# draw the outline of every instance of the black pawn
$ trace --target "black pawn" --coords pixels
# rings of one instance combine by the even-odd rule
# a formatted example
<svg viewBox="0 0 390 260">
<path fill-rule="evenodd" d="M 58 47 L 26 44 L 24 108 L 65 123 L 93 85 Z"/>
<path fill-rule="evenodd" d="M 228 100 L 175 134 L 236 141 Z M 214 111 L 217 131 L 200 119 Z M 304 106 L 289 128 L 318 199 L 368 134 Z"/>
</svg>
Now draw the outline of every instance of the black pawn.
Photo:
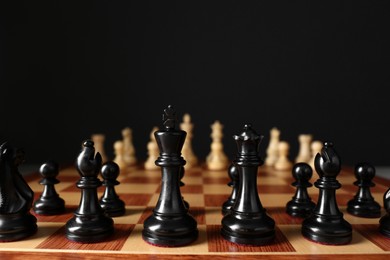
<svg viewBox="0 0 390 260">
<path fill-rule="evenodd" d="M 183 181 L 182 180 L 184 176 L 185 170 L 184 166 L 181 167 L 180 176 L 180 187 L 183 187 L 185 185 Z M 189 209 L 190 206 L 188 202 L 182 197 L 186 208 Z"/>
<path fill-rule="evenodd" d="M 43 215 L 55 215 L 60 214 L 65 212 L 65 202 L 58 194 L 55 189 L 54 185 L 59 183 L 59 181 L 56 177 L 58 176 L 59 172 L 59 165 L 56 161 L 49 160 L 41 165 L 39 171 L 42 178 L 39 183 L 44 186 L 43 192 L 39 198 L 35 201 L 33 206 L 33 210 L 36 214 Z"/>
<path fill-rule="evenodd" d="M 223 203 L 222 208 L 222 214 L 225 215 L 229 213 L 231 208 L 234 204 L 236 200 L 238 191 L 239 184 L 238 186 L 239 180 L 238 168 L 232 163 L 231 163 L 228 169 L 228 174 L 231 180 L 228 184 L 228 186 L 232 188 L 231 194 L 230 195 L 228 199 Z"/>
<path fill-rule="evenodd" d="M 296 187 L 296 191 L 294 196 L 292 198 L 286 205 L 286 212 L 290 215 L 294 217 L 299 217 L 304 218 L 309 216 L 312 212 L 315 206 L 315 204 L 311 199 L 307 192 L 307 188 L 313 186 L 309 181 L 312 176 L 312 169 L 310 165 L 303 162 L 301 162 L 294 165 L 292 170 L 292 174 L 295 180 L 292 184 L 292 186 Z"/>
<path fill-rule="evenodd" d="M 368 163 L 360 163 L 355 166 L 354 172 L 357 180 L 353 185 L 358 186 L 358 190 L 353 199 L 349 200 L 347 206 L 347 210 L 350 214 L 361 217 L 370 218 L 377 218 L 381 216 L 381 206 L 374 199 L 371 194 L 370 188 L 375 186 L 375 184 L 372 180 L 375 176 L 375 170 L 374 166 Z"/>
<path fill-rule="evenodd" d="M 186 131 L 175 129 L 176 120 L 175 113 L 172 107 L 168 106 L 164 111 L 163 118 L 165 129 L 158 131 L 154 133 L 160 151 L 160 155 L 156 161 L 156 165 L 160 166 L 162 170 L 162 179 L 160 195 L 157 204 L 154 209 L 152 214 L 144 221 L 144 228 L 142 232 L 142 237 L 146 242 L 157 246 L 172 247 L 183 246 L 189 244 L 197 239 L 198 235 L 197 222 L 189 213 L 183 201 L 180 190 L 180 176 L 182 169 L 186 162 L 181 155 L 181 150 L 186 137 Z"/>
<path fill-rule="evenodd" d="M 275 236 L 275 221 L 267 214 L 260 201 L 257 188 L 257 182 L 258 166 L 264 164 L 258 154 L 258 149 L 262 136 L 258 135 L 252 128 L 250 124 L 247 124 L 240 135 L 235 135 L 234 138 L 237 144 L 238 150 L 238 154 L 233 162 L 238 169 L 239 175 L 239 188 L 236 201 L 231 208 L 230 212 L 222 218 L 222 222 L 221 235 L 227 240 L 234 243 L 246 245 L 260 245 L 269 243 L 273 241 Z"/>
<path fill-rule="evenodd" d="M 303 221 L 301 231 L 303 236 L 309 240 L 323 244 L 335 245 L 348 244 L 352 238 L 352 226 L 343 217 L 343 213 L 339 211 L 336 199 L 336 189 L 340 189 L 341 185 L 336 178 L 341 170 L 341 161 L 333 146 L 333 144 L 329 142 L 325 142 L 321 152 L 315 156 L 315 168 L 320 178 L 313 184 L 319 189 L 319 196 L 318 201 L 311 215 Z"/>
<path fill-rule="evenodd" d="M 390 238 L 390 188 L 384 193 L 383 197 L 383 201 L 384 209 L 386 210 L 386 214 L 381 217 L 379 223 L 379 229 L 380 233 Z"/>
<path fill-rule="evenodd" d="M 97 194 L 97 188 L 103 184 L 97 177 L 101 169 L 102 163 L 102 158 L 99 152 L 95 156 L 94 141 L 88 140 L 83 143 L 83 148 L 77 159 L 76 167 L 81 177 L 76 186 L 81 189 L 81 196 L 78 209 L 74 212 L 74 216 L 66 222 L 66 237 L 70 240 L 83 243 L 91 243 L 103 241 L 113 234 L 114 230 L 113 219 L 103 213 L 105 212 L 100 205 Z"/>
<path fill-rule="evenodd" d="M 101 170 L 101 175 L 103 179 L 103 184 L 105 188 L 104 192 L 99 202 L 101 206 L 105 211 L 106 214 L 111 217 L 116 217 L 124 215 L 125 211 L 125 203 L 120 199 L 115 190 L 115 186 L 121 183 L 117 181 L 120 171 L 118 164 L 112 161 L 107 161 L 109 162 L 104 163 Z"/>
<path fill-rule="evenodd" d="M 6 142 L 0 145 L 0 242 L 5 242 L 21 240 L 36 233 L 37 229 L 37 219 L 30 212 L 33 203 L 34 193 L 23 178 L 18 169 L 19 165 L 24 162 L 24 151 L 14 148 Z"/>
</svg>

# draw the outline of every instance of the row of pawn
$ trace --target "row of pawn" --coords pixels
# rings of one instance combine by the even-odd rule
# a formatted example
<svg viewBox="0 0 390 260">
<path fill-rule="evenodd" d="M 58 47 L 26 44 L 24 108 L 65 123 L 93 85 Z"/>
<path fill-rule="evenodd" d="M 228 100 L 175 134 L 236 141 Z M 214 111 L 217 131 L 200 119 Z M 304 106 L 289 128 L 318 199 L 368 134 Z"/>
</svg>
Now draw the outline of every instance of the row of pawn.
<svg viewBox="0 0 390 260">
<path fill-rule="evenodd" d="M 224 125 L 217 119 L 211 126 L 211 134 L 210 136 L 212 140 L 210 147 L 210 151 L 205 160 L 206 167 L 210 170 L 224 170 L 228 168 L 229 160 L 225 153 L 222 141 L 223 137 L 223 131 Z M 120 169 L 124 169 L 133 167 L 137 165 L 138 161 L 136 157 L 136 152 L 133 143 L 133 136 L 131 127 L 126 127 L 121 130 L 122 139 L 115 141 L 113 145 L 115 157 L 114 157 L 113 161 L 117 163 Z M 185 168 L 189 169 L 199 165 L 199 160 L 192 147 L 193 131 L 194 126 L 191 121 L 191 117 L 188 113 L 184 114 L 182 122 L 180 124 L 180 129 L 186 132 L 187 134 L 182 150 L 182 155 L 186 162 Z M 150 138 L 147 144 L 147 149 L 148 155 L 143 165 L 146 170 L 161 170 L 155 163 L 159 155 L 159 149 L 154 134 L 159 129 L 155 125 L 150 132 Z M 94 142 L 96 151 L 101 154 L 103 162 L 109 161 L 104 148 L 105 135 L 100 133 L 91 134 L 91 140 Z"/>
<path fill-rule="evenodd" d="M 313 140 L 313 135 L 309 134 L 300 134 L 298 137 L 299 145 L 299 149 L 298 154 L 294 162 L 289 159 L 289 152 L 290 146 L 288 142 L 280 139 L 281 132 L 279 128 L 273 127 L 270 131 L 270 140 L 268 146 L 266 150 L 266 157 L 264 163 L 267 166 L 274 167 L 276 170 L 285 171 L 291 170 L 294 164 L 301 162 L 308 163 L 314 170 L 314 161 L 316 154 L 320 152 L 323 146 L 323 142 L 319 140 Z"/>
</svg>

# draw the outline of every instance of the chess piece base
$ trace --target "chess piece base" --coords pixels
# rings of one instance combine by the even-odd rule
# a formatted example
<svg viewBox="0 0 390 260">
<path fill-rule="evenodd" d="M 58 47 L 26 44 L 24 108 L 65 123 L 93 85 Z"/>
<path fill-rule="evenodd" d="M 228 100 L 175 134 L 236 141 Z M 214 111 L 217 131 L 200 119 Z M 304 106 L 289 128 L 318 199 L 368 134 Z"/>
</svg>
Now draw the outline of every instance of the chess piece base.
<svg viewBox="0 0 390 260">
<path fill-rule="evenodd" d="M 124 215 L 126 210 L 125 207 L 125 203 L 121 200 L 106 200 L 102 199 L 100 202 L 101 207 L 103 208 L 106 214 L 110 217 L 116 217 Z"/>
<path fill-rule="evenodd" d="M 231 213 L 226 215 L 222 220 L 222 225 L 221 234 L 223 238 L 229 241 L 237 244 L 250 245 L 258 245 L 269 244 L 274 240 L 275 236 L 275 224 L 274 220 L 264 213 L 246 214 L 242 213 L 232 210 Z"/>
<path fill-rule="evenodd" d="M 37 220 L 35 216 L 28 213 L 23 214 L 19 213 L 14 214 L 0 215 L 0 242 L 7 242 L 20 240 L 24 238 L 32 235 L 36 233 L 37 229 L 37 223 L 36 225 Z"/>
<path fill-rule="evenodd" d="M 58 197 L 53 197 L 49 199 L 43 198 L 38 199 L 34 204 L 33 207 L 34 212 L 39 215 L 56 215 L 61 214 L 65 212 L 65 203 L 63 199 L 57 196 Z"/>
<path fill-rule="evenodd" d="M 326 216 L 318 214 L 313 214 L 304 220 L 302 224 L 302 228 L 301 232 L 303 236 L 309 240 L 322 244 L 335 245 L 341 245 L 350 243 L 352 239 L 352 226 L 348 222 L 343 219 L 342 215 L 338 216 Z"/>
<path fill-rule="evenodd" d="M 384 235 L 385 236 L 390 238 L 390 217 L 389 215 L 385 215 L 380 219 L 379 224 L 380 222 L 379 229 L 380 233 Z"/>
<path fill-rule="evenodd" d="M 381 215 L 381 207 L 377 202 L 373 201 L 366 202 L 362 201 L 352 200 L 348 202 L 347 207 L 347 212 L 351 214 L 359 217 L 370 218 L 379 218 Z"/>
<path fill-rule="evenodd" d="M 292 200 L 288 202 L 286 206 L 286 213 L 294 217 L 306 218 L 307 217 L 312 213 L 315 206 L 315 203 L 311 201 L 305 202 L 301 202 L 293 200 Z"/>
<path fill-rule="evenodd" d="M 165 216 L 155 213 L 144 221 L 144 228 L 142 234 L 143 238 L 146 242 L 156 246 L 171 247 L 175 247 L 187 245 L 195 241 L 198 237 L 198 230 L 196 221 L 189 215 Z"/>
<path fill-rule="evenodd" d="M 67 239 L 77 242 L 86 243 L 90 243 L 99 242 L 105 240 L 114 233 L 114 227 L 112 219 L 104 215 L 85 216 L 77 214 L 66 223 L 66 235 Z"/>
</svg>

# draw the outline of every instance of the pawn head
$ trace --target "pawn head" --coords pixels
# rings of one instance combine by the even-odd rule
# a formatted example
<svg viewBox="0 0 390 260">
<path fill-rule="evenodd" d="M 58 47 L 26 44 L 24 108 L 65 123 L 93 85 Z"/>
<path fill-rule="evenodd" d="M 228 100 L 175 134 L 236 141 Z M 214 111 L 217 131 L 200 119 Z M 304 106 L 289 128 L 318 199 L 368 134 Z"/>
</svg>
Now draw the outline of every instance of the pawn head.
<svg viewBox="0 0 390 260">
<path fill-rule="evenodd" d="M 366 162 L 362 162 L 355 165 L 354 174 L 355 172 L 355 177 L 359 180 L 363 180 L 368 181 L 372 180 L 375 176 L 375 167 L 371 164 Z"/>
<path fill-rule="evenodd" d="M 293 176 L 296 180 L 301 181 L 308 181 L 311 179 L 313 172 L 311 166 L 308 164 L 303 162 L 299 162 L 299 163 L 294 164 L 292 171 Z"/>
<path fill-rule="evenodd" d="M 52 160 L 48 160 L 40 166 L 39 171 L 42 177 L 49 178 L 55 178 L 59 173 L 59 164 L 56 162 Z"/>
<path fill-rule="evenodd" d="M 228 174 L 231 179 L 234 180 L 239 178 L 239 174 L 237 166 L 233 163 L 231 163 L 228 169 Z"/>
<path fill-rule="evenodd" d="M 108 161 L 102 165 L 101 172 L 102 177 L 105 179 L 115 180 L 119 175 L 120 171 L 118 164 L 112 161 Z"/>
</svg>

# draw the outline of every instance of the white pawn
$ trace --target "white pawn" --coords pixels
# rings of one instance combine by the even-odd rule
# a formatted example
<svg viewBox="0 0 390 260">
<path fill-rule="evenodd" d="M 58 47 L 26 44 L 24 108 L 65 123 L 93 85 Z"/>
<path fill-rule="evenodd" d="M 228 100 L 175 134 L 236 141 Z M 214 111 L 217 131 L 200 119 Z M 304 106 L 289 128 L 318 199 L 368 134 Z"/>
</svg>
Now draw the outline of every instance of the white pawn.
<svg viewBox="0 0 390 260">
<path fill-rule="evenodd" d="M 311 143 L 311 152 L 312 156 L 309 162 L 309 164 L 312 168 L 313 171 L 315 171 L 314 160 L 315 162 L 315 155 L 316 157 L 317 153 L 320 153 L 322 148 L 323 148 L 323 143 L 321 141 L 317 140 L 316 140 Z"/>
<path fill-rule="evenodd" d="M 207 157 L 206 156 L 206 160 L 207 168 L 211 170 L 223 170 L 227 169 L 228 165 L 228 159 L 223 150 L 223 145 L 222 141 L 223 135 L 222 128 L 223 130 L 223 126 L 217 119 L 211 126 L 212 131 L 211 135 L 212 141 L 210 148 L 211 146 L 211 151 Z"/>
<path fill-rule="evenodd" d="M 150 134 L 150 140 L 147 145 L 148 156 L 147 159 L 144 164 L 144 168 L 148 170 L 158 170 L 161 168 L 155 164 L 155 162 L 157 159 L 159 155 L 159 149 L 157 143 L 155 139 L 154 132 L 158 131 L 158 127 L 154 126 Z"/>
<path fill-rule="evenodd" d="M 119 168 L 122 170 L 126 169 L 127 165 L 124 159 L 123 155 L 123 151 L 124 145 L 122 140 L 117 140 L 119 141 L 114 142 L 114 151 L 115 157 L 113 161 L 117 164 L 118 164 Z"/>
<path fill-rule="evenodd" d="M 198 159 L 194 153 L 192 147 L 192 143 L 193 133 L 192 135 L 193 129 L 193 125 L 191 122 L 191 118 L 189 114 L 184 114 L 183 118 L 183 122 L 180 125 L 181 130 L 187 132 L 187 135 L 182 149 L 182 153 L 183 157 L 186 161 L 185 168 L 191 168 L 195 167 L 198 163 Z"/>
<path fill-rule="evenodd" d="M 105 135 L 104 134 L 100 134 L 96 133 L 91 135 L 91 139 L 94 143 L 95 151 L 100 153 L 98 154 L 100 154 L 102 158 L 102 163 L 107 162 L 107 158 L 104 147 L 105 137 Z"/>
<path fill-rule="evenodd" d="M 136 165 L 137 161 L 136 157 L 135 156 L 135 151 L 133 143 L 132 133 L 132 129 L 129 127 L 124 127 L 126 128 L 122 129 L 123 151 L 123 159 L 125 162 L 127 166 L 132 166 Z"/>
<path fill-rule="evenodd" d="M 291 170 L 293 165 L 293 163 L 288 159 L 289 151 L 289 144 L 285 141 L 280 141 L 278 145 L 278 149 L 279 155 L 277 160 L 274 165 L 274 168 L 277 170 L 285 171 L 286 170 Z"/>
<path fill-rule="evenodd" d="M 269 166 L 273 166 L 278 158 L 278 147 L 280 136 L 280 130 L 275 127 L 273 127 L 270 131 L 270 141 L 266 151 L 267 156 L 266 157 L 265 161 L 265 165 Z"/>
<path fill-rule="evenodd" d="M 300 144 L 299 149 L 298 155 L 295 160 L 296 163 L 300 162 L 309 163 L 312 157 L 311 148 L 310 146 L 312 141 L 312 135 L 308 134 L 301 134 L 298 136 L 299 144 Z"/>
</svg>

